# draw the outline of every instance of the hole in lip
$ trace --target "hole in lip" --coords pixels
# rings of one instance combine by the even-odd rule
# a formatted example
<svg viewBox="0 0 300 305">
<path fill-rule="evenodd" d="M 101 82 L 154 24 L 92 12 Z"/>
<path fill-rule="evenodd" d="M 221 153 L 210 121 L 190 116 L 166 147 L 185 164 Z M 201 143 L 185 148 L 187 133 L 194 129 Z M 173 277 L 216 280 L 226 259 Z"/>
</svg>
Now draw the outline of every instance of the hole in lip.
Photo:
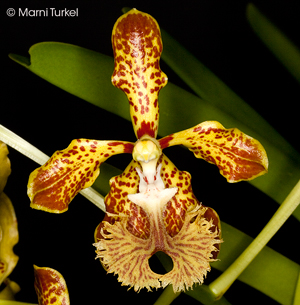
<svg viewBox="0 0 300 305">
<path fill-rule="evenodd" d="M 173 261 L 171 257 L 165 253 L 161 251 L 156 252 L 154 256 L 153 254 L 149 260 L 149 263 L 150 269 L 154 272 L 158 274 L 165 274 L 169 272 L 173 269 Z"/>
</svg>

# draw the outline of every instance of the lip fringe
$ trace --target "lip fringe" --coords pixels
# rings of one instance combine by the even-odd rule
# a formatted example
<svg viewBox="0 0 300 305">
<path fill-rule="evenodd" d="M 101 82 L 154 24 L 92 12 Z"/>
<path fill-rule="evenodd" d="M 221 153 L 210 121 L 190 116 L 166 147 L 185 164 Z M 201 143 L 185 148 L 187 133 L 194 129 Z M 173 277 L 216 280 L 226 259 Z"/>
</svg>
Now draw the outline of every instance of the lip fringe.
<svg viewBox="0 0 300 305">
<path fill-rule="evenodd" d="M 187 212 L 183 226 L 179 233 L 174 237 L 170 237 L 165 230 L 160 227 L 159 233 L 153 222 L 153 217 L 149 214 L 151 226 L 150 238 L 144 240 L 133 235 L 126 229 L 127 217 L 122 217 L 121 220 L 112 224 L 105 222 L 101 232 L 103 239 L 94 244 L 97 254 L 96 259 L 99 258 L 104 266 L 108 273 L 113 273 L 118 275 L 118 281 L 125 285 L 129 286 L 137 292 L 144 288 L 151 292 L 153 288 L 163 288 L 172 283 L 174 292 L 184 291 L 192 288 L 195 283 L 202 284 L 207 272 L 211 270 L 210 266 L 210 262 L 215 261 L 212 257 L 212 252 L 219 250 L 214 245 L 221 243 L 220 234 L 219 230 L 211 230 L 214 226 L 212 220 L 209 221 L 203 217 L 206 208 L 200 205 L 190 212 Z M 171 271 L 163 275 L 155 273 L 150 269 L 149 262 L 150 257 L 158 251 L 164 252 L 172 258 L 174 267 Z M 163 242 L 158 246 L 156 242 L 158 235 Z"/>
</svg>

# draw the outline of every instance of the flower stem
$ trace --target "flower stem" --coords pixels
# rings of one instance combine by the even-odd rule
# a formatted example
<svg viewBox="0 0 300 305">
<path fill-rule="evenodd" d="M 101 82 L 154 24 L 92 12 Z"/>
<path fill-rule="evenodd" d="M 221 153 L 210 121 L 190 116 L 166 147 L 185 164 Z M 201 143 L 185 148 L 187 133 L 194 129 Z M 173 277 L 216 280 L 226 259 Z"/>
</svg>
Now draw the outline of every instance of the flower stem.
<svg viewBox="0 0 300 305">
<path fill-rule="evenodd" d="M 42 165 L 48 161 L 49 157 L 41 151 L 39 150 L 28 142 L 2 125 L 0 125 L 0 140 L 34 161 L 41 165 Z"/>
<path fill-rule="evenodd" d="M 163 292 L 154 304 L 155 305 L 168 305 L 172 303 L 180 294 L 180 292 L 178 293 L 174 293 L 172 285 L 168 285 L 164 290 Z"/>
<path fill-rule="evenodd" d="M 300 181 L 299 181 L 292 190 L 278 209 L 271 219 L 257 237 L 253 241 L 235 261 L 225 272 L 209 285 L 209 287 L 216 297 L 216 299 L 220 298 L 230 287 L 233 283 L 244 270 L 251 262 L 262 249 L 269 241 L 279 229 L 293 212 L 300 202 Z"/>
<path fill-rule="evenodd" d="M 41 151 L 31 144 L 7 128 L 0 124 L 0 140 L 34 161 L 41 165 L 42 165 L 48 161 L 49 157 Z M 94 189 L 90 187 L 81 191 L 80 193 L 100 209 L 105 212 L 105 206 L 103 196 Z"/>
</svg>

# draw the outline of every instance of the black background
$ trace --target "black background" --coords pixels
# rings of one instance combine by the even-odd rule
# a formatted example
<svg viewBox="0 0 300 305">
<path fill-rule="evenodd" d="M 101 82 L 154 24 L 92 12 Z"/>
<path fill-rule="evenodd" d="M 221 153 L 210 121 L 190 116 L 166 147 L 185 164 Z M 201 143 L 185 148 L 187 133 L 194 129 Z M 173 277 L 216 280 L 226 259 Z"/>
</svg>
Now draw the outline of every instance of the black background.
<svg viewBox="0 0 300 305">
<path fill-rule="evenodd" d="M 73 138 L 112 139 L 135 141 L 131 123 L 123 120 L 57 88 L 31 73 L 8 58 L 9 52 L 27 56 L 30 45 L 44 41 L 58 41 L 74 44 L 112 56 L 110 40 L 112 27 L 121 13 L 122 6 L 133 7 L 152 15 L 164 29 L 182 44 L 238 94 L 251 105 L 299 150 L 298 121 L 299 85 L 255 36 L 245 18 L 247 0 L 228 1 L 217 0 L 203 1 L 104 1 L 2 1 L 0 5 L 1 96 L 0 123 L 18 134 L 49 155 L 56 150 L 66 148 Z M 19 283 L 22 289 L 17 300 L 37 303 L 33 285 L 33 264 L 43 267 L 51 267 L 62 273 L 67 282 L 72 304 L 100 304 L 109 300 L 112 304 L 117 304 L 119 300 L 133 304 L 153 304 L 163 290 L 151 293 L 142 291 L 138 294 L 121 286 L 116 277 L 106 274 L 99 262 L 94 260 L 93 234 L 95 228 L 103 218 L 104 213 L 78 194 L 71 204 L 68 212 L 60 215 L 51 214 L 30 209 L 26 190 L 28 176 L 38 165 L 10 148 L 12 173 L 4 190 L 13 202 L 18 220 L 20 240 L 13 250 L 21 258 L 10 278 Z M 279 206 L 247 183 L 229 185 L 205 162 L 197 161 L 187 152 L 179 148 L 167 150 L 167 155 L 181 169 L 192 173 L 194 191 L 199 200 L 217 210 L 222 220 L 255 237 Z M 295 1 L 257 1 L 252 2 L 279 27 L 296 45 L 300 46 L 299 29 L 300 4 Z M 269 243 L 271 247 L 299 263 L 299 255 L 294 251 L 297 222 L 292 217 Z M 78 8 L 79 17 L 7 17 L 6 10 L 10 8 L 44 9 L 48 7 L 73 9 Z M 237 281 L 225 296 L 233 304 L 244 304 L 243 297 L 251 304 L 258 301 L 265 304 L 277 304 L 272 300 Z M 191 91 L 162 61 L 161 68 L 167 74 L 170 81 Z M 123 168 L 130 162 L 130 156 L 111 157 L 110 163 Z M 182 295 L 174 303 L 200 304 L 188 296 Z M 208 276 L 206 284 L 219 275 L 214 269 Z"/>
</svg>

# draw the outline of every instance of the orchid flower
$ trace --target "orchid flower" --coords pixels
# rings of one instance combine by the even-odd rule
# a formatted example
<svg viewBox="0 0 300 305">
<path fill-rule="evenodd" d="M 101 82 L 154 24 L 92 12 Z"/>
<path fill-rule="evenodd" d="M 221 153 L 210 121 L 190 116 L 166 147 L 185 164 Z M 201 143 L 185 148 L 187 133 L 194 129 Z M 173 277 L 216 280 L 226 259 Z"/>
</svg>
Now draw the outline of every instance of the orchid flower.
<svg viewBox="0 0 300 305">
<path fill-rule="evenodd" d="M 235 128 L 225 129 L 219 122 L 209 121 L 201 123 L 189 129 L 157 139 L 159 116 L 158 94 L 167 83 L 167 77 L 160 69 L 159 62 L 162 51 L 162 43 L 159 26 L 154 18 L 133 8 L 118 19 L 113 28 L 112 37 L 115 65 L 112 77 L 112 84 L 123 91 L 128 97 L 133 128 L 137 138 L 136 142 L 76 139 L 64 150 L 55 152 L 48 162 L 30 174 L 28 185 L 28 193 L 33 208 L 55 213 L 66 212 L 69 204 L 79 191 L 92 185 L 100 172 L 100 165 L 113 155 L 124 153 L 132 154 L 133 159 L 121 175 L 114 177 L 110 180 L 110 191 L 105 198 L 106 215 L 95 231 L 95 244 L 97 256 L 108 273 L 117 274 L 120 282 L 138 291 L 143 288 L 149 290 L 172 284 L 174 292 L 183 291 L 190 288 L 196 283 L 201 283 L 210 269 L 210 262 L 216 260 L 222 239 L 219 217 L 214 210 L 201 204 L 193 194 L 190 174 L 177 168 L 161 150 L 176 145 L 183 145 L 193 152 L 196 157 L 216 165 L 229 183 L 253 179 L 267 172 L 268 160 L 263 146 L 256 140 Z M 149 268 L 149 258 L 159 250 L 165 253 L 173 259 L 173 269 L 165 274 L 157 274 Z"/>
</svg>

